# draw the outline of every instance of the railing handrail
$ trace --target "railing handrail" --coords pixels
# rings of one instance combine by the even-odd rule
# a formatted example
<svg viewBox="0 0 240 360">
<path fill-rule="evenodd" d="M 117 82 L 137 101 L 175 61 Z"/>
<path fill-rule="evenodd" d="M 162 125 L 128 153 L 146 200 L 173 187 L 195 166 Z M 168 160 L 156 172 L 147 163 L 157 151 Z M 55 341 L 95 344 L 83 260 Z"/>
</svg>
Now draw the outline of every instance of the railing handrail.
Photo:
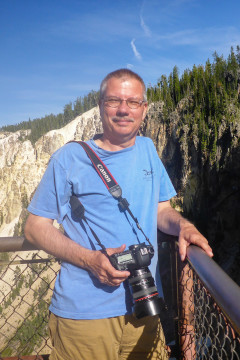
<svg viewBox="0 0 240 360">
<path fill-rule="evenodd" d="M 240 288 L 221 268 L 216 262 L 212 259 L 200 248 L 196 246 L 192 245 L 187 248 L 187 256 L 188 260 L 191 265 L 206 288 L 209 292 L 230 322 L 237 333 L 240 334 Z"/>
<path fill-rule="evenodd" d="M 24 236 L 16 236 L 14 237 L 0 237 L 0 252 L 7 252 L 26 251 L 39 250 L 39 249 L 26 240 Z"/>
</svg>

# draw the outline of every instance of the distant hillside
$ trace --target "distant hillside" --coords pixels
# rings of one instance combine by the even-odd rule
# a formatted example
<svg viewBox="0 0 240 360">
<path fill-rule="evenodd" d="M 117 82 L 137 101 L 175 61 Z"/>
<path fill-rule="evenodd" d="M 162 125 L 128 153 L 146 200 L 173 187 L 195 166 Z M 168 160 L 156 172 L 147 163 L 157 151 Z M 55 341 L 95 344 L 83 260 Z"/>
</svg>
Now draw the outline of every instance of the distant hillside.
<svg viewBox="0 0 240 360">
<path fill-rule="evenodd" d="M 78 116 L 98 105 L 99 92 L 91 91 L 90 93 L 82 98 L 80 97 L 73 103 L 65 104 L 63 113 L 56 115 L 51 114 L 44 117 L 26 121 L 20 123 L 15 125 L 4 126 L 0 128 L 0 131 L 7 132 L 15 132 L 21 130 L 32 130 L 27 137 L 31 142 L 33 144 L 42 136 L 51 130 L 55 129 L 59 129 L 66 125 Z"/>
<path fill-rule="evenodd" d="M 31 130 L 20 130 L 13 133 L 9 132 L 4 132 L 0 133 L 0 235 L 4 236 L 23 235 L 22 227 L 26 217 L 26 209 L 31 198 L 45 170 L 50 157 L 52 153 L 69 141 L 72 140 L 85 140 L 102 130 L 98 108 L 96 107 L 77 117 L 72 121 L 60 129 L 52 130 L 42 136 L 33 144 L 30 142 L 29 137 Z"/>
<path fill-rule="evenodd" d="M 167 123 L 175 121 L 169 115 L 178 108 L 182 107 L 181 121 L 183 138 L 187 128 L 192 132 L 193 140 L 199 142 L 203 161 L 208 159 L 212 165 L 218 156 L 217 151 L 219 132 L 223 132 L 223 120 L 226 127 L 236 123 L 236 113 L 240 107 L 240 48 L 238 45 L 235 53 L 232 47 L 227 60 L 215 53 L 213 56 L 213 64 L 208 60 L 205 65 L 193 66 L 192 70 L 186 69 L 180 79 L 178 69 L 175 65 L 172 73 L 167 77 L 163 75 L 159 80 L 156 86 L 147 89 L 149 102 L 164 101 L 163 109 L 164 117 Z M 180 142 L 184 139 L 180 137 Z"/>
</svg>

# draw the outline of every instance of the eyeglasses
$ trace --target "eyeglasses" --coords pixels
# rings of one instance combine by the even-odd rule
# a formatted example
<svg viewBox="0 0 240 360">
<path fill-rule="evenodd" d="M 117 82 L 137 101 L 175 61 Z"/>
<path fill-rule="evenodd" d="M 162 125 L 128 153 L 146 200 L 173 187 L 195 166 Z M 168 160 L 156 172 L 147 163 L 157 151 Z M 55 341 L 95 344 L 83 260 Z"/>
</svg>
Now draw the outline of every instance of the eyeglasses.
<svg viewBox="0 0 240 360">
<path fill-rule="evenodd" d="M 138 100 L 130 98 L 126 99 L 126 100 L 116 97 L 111 97 L 109 98 L 103 98 L 105 106 L 113 108 L 115 108 L 119 107 L 122 102 L 125 101 L 129 108 L 134 109 L 135 109 L 139 108 L 142 104 L 146 102 L 147 101 L 142 100 Z"/>
</svg>

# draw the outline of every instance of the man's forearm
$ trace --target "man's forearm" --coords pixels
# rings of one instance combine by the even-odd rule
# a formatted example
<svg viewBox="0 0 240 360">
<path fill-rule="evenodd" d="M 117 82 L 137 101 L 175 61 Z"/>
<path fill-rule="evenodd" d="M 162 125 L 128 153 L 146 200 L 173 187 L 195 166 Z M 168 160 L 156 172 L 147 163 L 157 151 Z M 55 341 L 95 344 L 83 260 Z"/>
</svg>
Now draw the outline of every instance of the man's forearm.
<svg viewBox="0 0 240 360">
<path fill-rule="evenodd" d="M 27 220 L 25 227 L 25 236 L 27 240 L 39 248 L 56 257 L 71 263 L 78 266 L 85 268 L 87 266 L 86 261 L 91 251 L 81 246 L 67 237 L 56 228 L 53 225 L 53 221 L 49 219 L 44 219 L 40 217 L 30 214 Z"/>
<path fill-rule="evenodd" d="M 94 276 L 98 278 L 100 282 L 112 286 L 118 286 L 131 274 L 127 271 L 118 271 L 112 266 L 107 256 L 100 251 L 87 249 L 67 237 L 54 227 L 52 220 L 30 214 L 25 225 L 25 235 L 27 240 L 39 248 L 60 259 L 75 265 L 91 272 Z M 107 248 L 108 255 L 124 251 L 126 245 L 122 245 L 117 248 Z"/>
<path fill-rule="evenodd" d="M 209 256 L 213 256 L 212 250 L 208 243 L 207 239 L 199 232 L 193 224 L 186 219 L 181 216 L 181 214 L 171 207 L 169 200 L 165 202 L 159 203 L 158 208 L 158 212 L 157 225 L 159 230 L 170 235 L 178 236 L 179 240 L 179 252 L 182 260 L 184 260 L 186 256 L 186 252 L 187 248 L 190 244 L 193 244 L 201 247 Z"/>
<path fill-rule="evenodd" d="M 161 204 L 161 206 L 159 206 L 158 212 L 157 225 L 159 230 L 170 235 L 179 236 L 180 230 L 181 232 L 181 227 L 185 225 L 191 225 L 191 223 L 186 219 L 181 216 L 181 214 L 171 207 L 169 202 L 164 203 L 166 204 Z"/>
</svg>

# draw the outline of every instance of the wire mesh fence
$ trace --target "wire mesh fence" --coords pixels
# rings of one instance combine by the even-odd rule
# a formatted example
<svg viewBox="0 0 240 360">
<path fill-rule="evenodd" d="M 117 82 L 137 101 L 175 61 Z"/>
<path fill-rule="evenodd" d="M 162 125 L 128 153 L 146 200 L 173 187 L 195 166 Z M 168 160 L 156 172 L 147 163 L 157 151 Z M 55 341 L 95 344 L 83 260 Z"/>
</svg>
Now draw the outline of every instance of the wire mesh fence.
<svg viewBox="0 0 240 360">
<path fill-rule="evenodd" d="M 199 359 L 208 359 L 231 360 L 240 359 L 240 337 L 235 330 L 213 298 L 200 280 L 195 272 L 187 265 L 183 273 L 184 280 L 180 280 L 181 295 L 183 300 L 183 304 L 179 324 L 181 339 L 182 358 Z"/>
<path fill-rule="evenodd" d="M 236 360 L 240 359 L 240 334 L 235 330 L 233 325 L 216 302 L 213 296 L 211 295 L 188 262 L 182 269 L 179 281 L 179 311 L 179 329 L 180 339 L 181 359 L 222 360 Z"/>
<path fill-rule="evenodd" d="M 56 276 L 59 269 L 59 263 L 41 250 L 32 252 L 4 253 L 0 262 L 0 359 L 11 357 L 18 359 L 26 359 L 26 355 L 32 355 L 49 354 L 51 349 L 48 333 L 48 309 Z"/>
</svg>

